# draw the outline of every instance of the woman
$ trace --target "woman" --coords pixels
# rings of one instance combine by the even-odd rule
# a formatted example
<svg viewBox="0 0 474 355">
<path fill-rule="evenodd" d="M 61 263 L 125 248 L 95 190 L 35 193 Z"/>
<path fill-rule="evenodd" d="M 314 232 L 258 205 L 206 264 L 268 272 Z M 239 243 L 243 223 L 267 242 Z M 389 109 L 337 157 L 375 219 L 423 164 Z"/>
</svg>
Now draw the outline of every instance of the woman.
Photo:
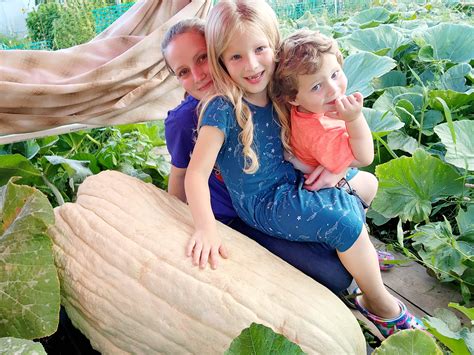
<svg viewBox="0 0 474 355">
<path fill-rule="evenodd" d="M 186 92 L 186 96 L 182 103 L 169 112 L 165 124 L 165 132 L 168 149 L 170 153 L 172 166 L 169 181 L 168 192 L 186 202 L 184 186 L 184 179 L 186 171 L 195 142 L 198 115 L 196 109 L 200 101 L 213 87 L 207 61 L 206 43 L 204 35 L 204 21 L 199 19 L 188 19 L 180 22 L 171 27 L 164 37 L 161 48 L 170 72 L 175 75 Z M 337 294 L 347 289 L 353 279 L 340 262 L 334 249 L 318 243 L 292 242 L 268 236 L 246 225 L 237 215 L 232 205 L 230 197 L 217 169 L 209 177 L 210 196 L 213 213 L 218 220 L 254 240 L 267 249 L 287 262 L 325 286 Z M 341 176 L 332 176 L 333 186 L 339 181 Z"/>
</svg>

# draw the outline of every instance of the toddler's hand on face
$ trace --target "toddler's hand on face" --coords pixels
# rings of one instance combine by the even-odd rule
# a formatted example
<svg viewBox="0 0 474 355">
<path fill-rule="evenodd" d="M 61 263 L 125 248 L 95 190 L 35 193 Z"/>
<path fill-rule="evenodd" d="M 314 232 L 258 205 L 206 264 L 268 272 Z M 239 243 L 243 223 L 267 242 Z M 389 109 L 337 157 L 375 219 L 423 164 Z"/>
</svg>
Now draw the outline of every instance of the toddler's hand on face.
<svg viewBox="0 0 474 355">
<path fill-rule="evenodd" d="M 358 119 L 361 115 L 363 104 L 363 97 L 361 93 L 357 92 L 356 93 L 340 98 L 336 100 L 335 105 L 336 111 L 334 112 L 327 113 L 327 116 L 340 119 L 346 122 L 350 122 Z"/>
</svg>

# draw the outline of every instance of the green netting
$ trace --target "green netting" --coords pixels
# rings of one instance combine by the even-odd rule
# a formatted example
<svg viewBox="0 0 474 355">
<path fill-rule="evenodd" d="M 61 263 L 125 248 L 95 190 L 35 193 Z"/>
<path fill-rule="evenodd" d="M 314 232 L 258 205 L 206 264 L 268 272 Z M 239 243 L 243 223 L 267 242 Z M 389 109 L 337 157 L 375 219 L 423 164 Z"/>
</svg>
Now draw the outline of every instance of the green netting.
<svg viewBox="0 0 474 355">
<path fill-rule="evenodd" d="M 287 18 L 295 20 L 303 16 L 305 12 L 318 13 L 325 11 L 332 15 L 337 15 L 345 11 L 361 10 L 368 8 L 370 1 L 368 0 L 269 0 L 269 3 L 274 10 L 278 18 L 281 19 Z"/>
<path fill-rule="evenodd" d="M 127 3 L 91 10 L 93 15 L 95 24 L 95 30 L 97 34 L 100 33 L 113 23 L 117 19 L 131 7 L 135 3 L 131 2 Z"/>
<path fill-rule="evenodd" d="M 50 40 L 46 40 L 44 41 L 32 42 L 19 44 L 19 45 L 12 46 L 8 46 L 4 44 L 0 44 L 0 49 L 7 50 L 19 50 L 17 49 L 24 50 L 49 50 L 52 48 L 52 44 Z"/>
<path fill-rule="evenodd" d="M 284 18 L 297 19 L 301 17 L 306 11 L 313 13 L 321 11 L 325 5 L 323 2 L 315 0 L 307 0 L 303 1 L 297 0 L 289 0 L 283 1 L 274 0 L 268 2 L 274 10 L 278 18 Z"/>
</svg>

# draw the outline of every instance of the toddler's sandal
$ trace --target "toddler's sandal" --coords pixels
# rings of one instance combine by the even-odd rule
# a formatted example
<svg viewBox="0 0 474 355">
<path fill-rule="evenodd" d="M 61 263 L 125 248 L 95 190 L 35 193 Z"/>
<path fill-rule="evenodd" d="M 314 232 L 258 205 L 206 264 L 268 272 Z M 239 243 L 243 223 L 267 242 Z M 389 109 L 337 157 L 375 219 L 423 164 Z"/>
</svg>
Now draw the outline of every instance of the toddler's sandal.
<svg viewBox="0 0 474 355">
<path fill-rule="evenodd" d="M 410 329 L 417 329 L 427 331 L 423 324 L 421 320 L 420 320 L 409 312 L 405 304 L 397 299 L 400 309 L 400 314 L 393 318 L 389 319 L 380 317 L 371 313 L 363 306 L 362 306 L 358 300 L 358 296 L 354 298 L 354 303 L 357 309 L 368 319 L 376 326 L 384 337 L 387 337 L 393 334 L 399 330 Z M 357 289 L 355 292 L 359 293 L 361 291 Z"/>
<path fill-rule="evenodd" d="M 395 258 L 393 254 L 389 252 L 385 251 L 377 250 L 377 254 L 379 263 L 379 267 L 381 271 L 386 271 L 391 269 L 392 267 L 393 269 L 394 264 L 388 264 L 384 263 L 384 261 L 389 260 L 395 260 Z"/>
</svg>

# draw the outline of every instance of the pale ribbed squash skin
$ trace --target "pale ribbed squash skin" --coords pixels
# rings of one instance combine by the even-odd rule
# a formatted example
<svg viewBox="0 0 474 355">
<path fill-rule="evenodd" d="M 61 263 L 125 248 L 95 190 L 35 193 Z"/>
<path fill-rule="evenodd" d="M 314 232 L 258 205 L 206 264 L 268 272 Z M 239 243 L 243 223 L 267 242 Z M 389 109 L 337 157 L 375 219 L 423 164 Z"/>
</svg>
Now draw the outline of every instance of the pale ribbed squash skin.
<svg viewBox="0 0 474 355">
<path fill-rule="evenodd" d="M 61 280 L 62 302 L 74 324 L 89 338 L 94 348 L 105 354 L 133 353 L 140 354 L 222 354 L 237 335 L 253 321 L 269 326 L 298 344 L 309 354 L 366 354 L 364 337 L 356 320 L 342 302 L 327 289 L 287 264 L 248 238 L 221 224 L 219 230 L 230 252 L 230 258 L 221 262 L 218 270 L 202 270 L 191 266 L 191 259 L 184 257 L 184 247 L 193 229 L 192 217 L 186 205 L 153 186 L 118 172 L 108 171 L 88 178 L 80 187 L 76 203 L 69 203 L 55 209 L 56 224 L 52 231 L 55 258 Z"/>
</svg>

